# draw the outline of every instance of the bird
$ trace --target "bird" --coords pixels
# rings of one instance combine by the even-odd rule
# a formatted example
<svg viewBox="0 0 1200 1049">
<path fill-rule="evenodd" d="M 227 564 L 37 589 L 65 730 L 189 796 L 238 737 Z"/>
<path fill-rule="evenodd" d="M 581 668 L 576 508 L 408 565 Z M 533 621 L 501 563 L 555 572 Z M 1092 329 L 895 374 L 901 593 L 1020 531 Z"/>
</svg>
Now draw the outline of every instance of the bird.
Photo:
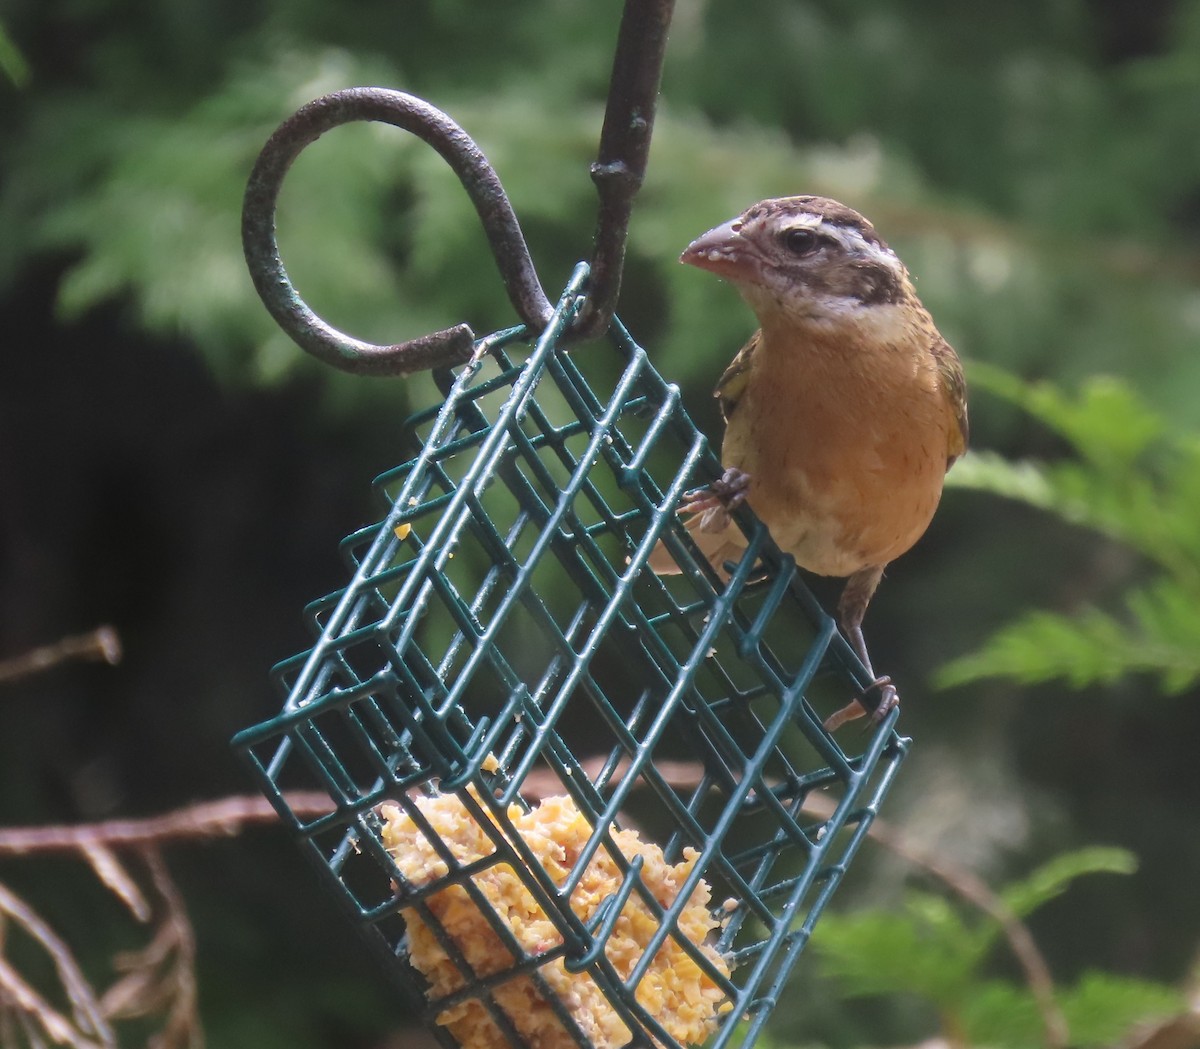
<svg viewBox="0 0 1200 1049">
<path fill-rule="evenodd" d="M 765 525 L 778 548 L 811 574 L 847 579 L 837 606 L 838 624 L 872 679 L 870 687 L 824 721 L 828 732 L 867 713 L 870 692 L 880 694 L 872 714 L 877 721 L 900 702 L 892 679 L 875 675 L 862 629 L 864 615 L 889 563 L 909 550 L 925 532 L 939 503 L 946 471 L 966 450 L 969 434 L 966 384 L 961 362 L 918 297 L 907 268 L 864 216 L 838 201 L 822 196 L 801 195 L 763 200 L 691 242 L 679 260 L 731 282 L 754 313 L 760 325 L 723 373 L 714 391 L 726 425 L 721 448 L 722 477 L 684 497 L 679 507 L 690 535 L 722 579 L 725 563 L 739 560 L 748 540 L 730 515 L 744 501 Z M 659 575 L 681 571 L 661 540 L 649 560 Z"/>
</svg>

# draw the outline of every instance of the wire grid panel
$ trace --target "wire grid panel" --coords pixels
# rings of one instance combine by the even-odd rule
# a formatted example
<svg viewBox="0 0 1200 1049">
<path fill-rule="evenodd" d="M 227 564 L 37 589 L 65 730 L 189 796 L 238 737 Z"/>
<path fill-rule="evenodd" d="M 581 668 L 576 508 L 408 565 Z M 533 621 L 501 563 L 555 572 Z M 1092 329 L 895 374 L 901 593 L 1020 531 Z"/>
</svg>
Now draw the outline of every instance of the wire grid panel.
<svg viewBox="0 0 1200 1049">
<path fill-rule="evenodd" d="M 375 480 L 387 513 L 343 542 L 351 582 L 307 608 L 318 643 L 272 671 L 287 700 L 281 714 L 238 735 L 234 742 L 332 890 L 375 946 L 444 1046 L 461 1044 L 444 1022 L 470 1002 L 485 1014 L 497 1045 L 534 1045 L 503 991 L 515 981 L 552 1014 L 562 1044 L 601 1049 L 613 1045 L 583 1023 L 548 975 L 551 966 L 588 976 L 635 1045 L 685 1045 L 646 1003 L 649 960 L 668 946 L 691 961 L 730 1005 L 706 1031 L 713 1048 L 754 1043 L 821 911 L 847 868 L 907 748 L 890 715 L 869 735 L 849 732 L 863 752 L 849 755 L 821 727 L 822 717 L 868 683 L 864 669 L 759 523 L 743 513 L 749 551 L 723 583 L 677 524 L 675 508 L 682 493 L 719 475 L 720 465 L 681 406 L 678 389 L 661 378 L 618 322 L 607 340 L 566 352 L 559 341 L 579 305 L 587 268 L 580 266 L 545 333 L 530 347 L 519 328 L 481 340 L 475 362 L 438 377 L 446 402 L 411 421 L 422 444 L 416 457 Z M 586 822 L 585 839 L 556 870 L 513 826 L 543 798 L 564 795 Z M 514 872 L 552 935 L 533 945 L 520 939 L 486 900 L 485 873 Z M 471 958 L 435 903 L 452 887 L 485 917 L 492 949 L 486 966 Z M 656 898 L 618 828 L 631 828 L 687 874 L 674 901 Z M 452 794 L 485 843 L 467 856 L 442 837 L 422 801 Z M 414 878 L 385 838 L 387 811 L 414 826 L 434 858 L 428 878 Z M 631 897 L 653 918 L 638 965 L 613 959 L 614 930 Z M 599 856 L 618 871 L 609 900 L 591 915 L 578 914 L 571 898 Z M 441 985 L 408 965 L 415 918 L 448 960 L 452 978 Z M 704 950 L 680 928 L 682 908 L 700 884 L 708 887 L 715 926 Z M 314 789 L 329 797 L 329 811 L 314 818 L 292 810 L 287 791 Z M 660 578 L 646 563 L 661 540 L 683 571 Z"/>
</svg>

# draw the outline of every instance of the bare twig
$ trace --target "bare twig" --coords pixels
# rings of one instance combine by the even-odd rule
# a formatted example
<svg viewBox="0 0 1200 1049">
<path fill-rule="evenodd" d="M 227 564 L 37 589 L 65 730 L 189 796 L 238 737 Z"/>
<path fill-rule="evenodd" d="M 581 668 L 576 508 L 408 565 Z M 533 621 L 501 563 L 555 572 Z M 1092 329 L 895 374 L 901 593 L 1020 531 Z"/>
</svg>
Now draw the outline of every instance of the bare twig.
<svg viewBox="0 0 1200 1049">
<path fill-rule="evenodd" d="M 153 883 L 166 909 L 166 927 L 171 930 L 171 937 L 175 947 L 175 964 L 172 968 L 173 1002 L 163 1029 L 151 1045 L 151 1049 L 166 1049 L 175 1045 L 186 1046 L 190 1049 L 202 1049 L 203 1039 L 197 1008 L 197 991 L 195 979 L 196 946 L 194 934 L 183 899 L 168 872 L 165 863 L 157 849 L 144 849 L 143 856 L 150 870 Z"/>
<path fill-rule="evenodd" d="M 195 938 L 183 901 L 157 848 L 146 846 L 139 850 L 161 905 L 162 919 L 150 943 L 140 950 L 122 953 L 114 959 L 114 965 L 125 974 L 106 991 L 101 1000 L 107 1016 L 114 1020 L 132 1018 L 165 1011 L 166 1017 L 162 1027 L 149 1042 L 150 1049 L 202 1049 L 203 1038 L 198 1016 L 195 977 Z"/>
<path fill-rule="evenodd" d="M 122 657 L 121 645 L 116 629 L 105 624 L 86 634 L 68 637 L 54 643 L 36 648 L 19 656 L 0 661 L 0 683 L 17 680 L 43 672 L 65 662 L 78 660 L 103 662 L 113 665 L 119 663 Z"/>
<path fill-rule="evenodd" d="M 115 1049 L 115 1043 L 107 1041 L 99 1042 L 87 1037 L 29 984 L 21 976 L 4 958 L 0 956 L 0 1013 L 14 1013 L 31 1044 L 41 1044 L 38 1029 L 59 1045 L 69 1046 L 73 1049 Z"/>
<path fill-rule="evenodd" d="M 138 922 L 148 922 L 151 917 L 151 908 L 134 879 L 129 875 L 114 852 L 104 844 L 94 841 L 81 844 L 80 850 L 91 866 L 98 879 L 124 903 Z"/>
<path fill-rule="evenodd" d="M 7 1044 L 5 1031 L 30 1048 L 52 1044 L 77 1049 L 116 1049 L 116 1037 L 110 1022 L 152 1015 L 162 1015 L 162 1024 L 147 1043 L 148 1049 L 202 1049 L 203 1038 L 198 1016 L 195 977 L 195 939 L 183 901 L 168 872 L 157 846 L 165 842 L 205 839 L 234 835 L 249 825 L 277 823 L 277 813 L 264 798 L 234 797 L 182 809 L 153 818 L 67 826 L 0 829 L 0 857 L 56 853 L 79 855 L 140 923 L 160 916 L 154 935 L 144 948 L 117 956 L 113 962 L 120 975 L 101 996 L 84 975 L 68 944 L 25 902 L 0 883 L 0 1044 Z M 72 1007 L 68 1016 L 39 991 L 4 957 L 6 921 L 24 931 L 53 961 L 61 989 Z M 115 850 L 136 849 L 148 871 L 154 899 L 152 903 Z M 294 811 L 310 816 L 325 813 L 332 807 L 328 795 L 298 793 L 288 798 Z"/>
<path fill-rule="evenodd" d="M 151 818 L 76 825 L 0 829 L 0 856 L 83 851 L 95 868 L 95 859 L 111 849 L 234 836 L 250 825 L 276 823 L 278 816 L 266 799 L 257 797 L 238 796 L 191 806 Z M 1055 999 L 1054 983 L 1047 964 L 1027 926 L 982 879 L 970 871 L 919 848 L 897 829 L 876 817 L 868 833 L 871 838 L 905 860 L 943 882 L 951 891 L 995 920 L 1023 972 L 1039 1009 L 1048 1049 L 1061 1049 L 1068 1044 L 1068 1027 Z M 284 796 L 292 812 L 303 817 L 323 815 L 331 810 L 330 798 L 321 792 L 292 792 Z M 658 765 L 658 770 L 674 787 L 696 786 L 703 770 L 693 762 L 675 762 Z M 541 797 L 561 788 L 561 781 L 549 771 L 536 770 L 525 779 L 523 793 L 528 797 Z M 805 803 L 805 812 L 825 819 L 833 812 L 833 801 L 813 795 Z M 593 774 L 603 766 L 598 758 L 582 763 Z M 624 774 L 617 769 L 613 783 Z"/>
<path fill-rule="evenodd" d="M 188 806 L 162 815 L 141 819 L 116 820 L 85 824 L 12 828 L 0 828 L 0 856 L 74 852 L 99 845 L 110 849 L 151 844 L 158 846 L 169 843 L 235 836 L 249 825 L 278 823 L 278 816 L 267 800 L 257 796 L 234 796 L 225 799 Z M 301 816 L 317 816 L 329 812 L 333 806 L 327 794 L 317 792 L 294 792 L 285 796 L 293 812 Z"/>
<path fill-rule="evenodd" d="M 0 1000 L 10 999 L 20 1012 L 34 1019 L 50 1037 L 60 1044 L 89 1049 L 100 1047 L 115 1049 L 115 1037 L 103 1014 L 100 1004 L 68 946 L 23 900 L 0 883 L 0 915 L 6 915 L 18 925 L 49 955 L 72 1008 L 73 1016 L 70 1020 L 53 1007 L 14 971 L 4 959 L 0 957 Z"/>
</svg>

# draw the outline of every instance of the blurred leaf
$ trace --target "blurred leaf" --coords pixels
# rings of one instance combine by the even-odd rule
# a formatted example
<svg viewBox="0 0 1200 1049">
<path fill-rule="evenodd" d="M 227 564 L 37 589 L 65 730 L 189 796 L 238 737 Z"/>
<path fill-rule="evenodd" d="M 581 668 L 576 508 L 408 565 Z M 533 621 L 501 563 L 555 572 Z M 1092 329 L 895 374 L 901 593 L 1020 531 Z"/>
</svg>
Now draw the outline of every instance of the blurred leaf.
<svg viewBox="0 0 1200 1049">
<path fill-rule="evenodd" d="M 968 1039 L 967 1045 L 1009 1047 L 1016 1049 L 1039 1046 L 1044 1043 L 1043 1022 L 1032 993 L 1026 988 L 995 980 L 983 980 L 973 984 L 956 1018 Z"/>
<path fill-rule="evenodd" d="M 1197 631 L 1179 642 L 1173 642 L 1162 633 L 1146 631 L 1146 621 L 1132 627 L 1095 608 L 1073 615 L 1031 611 L 996 632 L 979 650 L 944 664 L 933 676 L 937 687 L 952 687 L 987 677 L 1008 676 L 1026 685 L 1061 679 L 1076 690 L 1097 684 L 1108 685 L 1134 673 L 1157 672 L 1166 693 L 1179 693 L 1200 678 L 1200 655 L 1193 638 L 1200 635 L 1200 610 L 1166 580 L 1162 585 L 1174 606 L 1182 605 L 1182 617 L 1158 624 L 1173 633 Z M 1130 597 L 1136 608 L 1151 601 L 1145 592 Z"/>
<path fill-rule="evenodd" d="M 993 367 L 972 370 L 985 387 L 1028 410 L 1075 446 L 1079 460 L 1049 463 L 1011 462 L 991 453 L 971 453 L 950 473 L 948 483 L 1017 499 L 1118 540 L 1147 557 L 1160 573 L 1148 581 L 1129 584 L 1117 613 L 1090 606 L 1070 615 L 1033 609 L 998 631 L 976 651 L 944 665 L 934 677 L 939 686 L 948 687 L 986 677 L 1009 676 L 1027 685 L 1061 678 L 1074 688 L 1111 684 L 1133 673 L 1154 674 L 1166 694 L 1180 693 L 1200 680 L 1200 485 L 1200 434 L 1176 431 L 1127 386 L 1109 378 L 1094 378 L 1073 398 L 1047 383 L 1028 384 Z"/>
<path fill-rule="evenodd" d="M 1055 857 L 1023 880 L 1006 886 L 1002 893 L 1002 898 L 1017 916 L 1025 917 L 1066 890 L 1074 880 L 1084 875 L 1101 873 L 1132 874 L 1137 870 L 1137 858 L 1127 850 L 1117 848 L 1096 846 L 1078 850 Z"/>
<path fill-rule="evenodd" d="M 1072 1044 L 1080 1046 L 1109 1046 L 1126 1041 L 1135 1026 L 1164 1018 L 1181 1011 L 1185 1008 L 1184 996 L 1178 990 L 1156 983 L 1107 973 L 1091 972 L 1084 975 L 1075 987 L 1062 991 L 1059 1000 L 1072 1034 Z"/>
<path fill-rule="evenodd" d="M 1097 377 L 1085 383 L 1078 397 L 1071 398 L 1046 382 L 1028 384 L 995 368 L 972 366 L 971 384 L 997 393 L 1030 412 L 1073 444 L 1082 460 L 1047 463 L 1010 462 L 992 453 L 970 452 L 947 477 L 948 485 L 988 491 L 1020 500 L 1127 543 L 1170 570 L 1200 579 L 1200 542 L 1193 524 L 1200 502 L 1200 453 L 1197 436 L 1171 430 L 1162 414 L 1149 408 L 1127 385 L 1109 377 Z"/>
<path fill-rule="evenodd" d="M 911 892 L 902 909 L 870 909 L 847 915 L 826 915 L 813 942 L 824 972 L 837 979 L 848 995 L 914 995 L 935 1005 L 945 1030 L 963 1033 L 967 1044 L 1023 1049 L 1042 1044 L 1044 1022 L 1031 991 L 1027 987 L 983 976 L 1000 930 L 991 918 L 964 919 L 963 905 L 932 894 Z M 1180 994 L 1161 985 L 1102 974 L 1089 974 L 1074 988 L 1059 990 L 1058 997 L 1071 1030 L 1073 1045 L 1111 1043 L 1126 1033 L 1135 1022 L 1171 1013 L 1179 1004 Z M 1060 855 L 1021 880 L 1005 886 L 999 894 L 1016 915 L 1025 917 L 1066 891 L 1078 877 L 1099 873 L 1132 874 L 1138 866 L 1132 853 L 1119 848 L 1095 846 Z"/>
<path fill-rule="evenodd" d="M 28 84 L 30 77 L 30 69 L 25 59 L 9 35 L 4 25 L 0 22 L 0 72 L 7 76 L 14 86 L 22 88 Z"/>
<path fill-rule="evenodd" d="M 1150 409 L 1128 385 L 1111 376 L 1103 375 L 1089 377 L 1073 397 L 1048 381 L 1026 383 L 1001 368 L 974 361 L 970 369 L 971 384 L 1006 398 L 1060 433 L 1097 466 L 1110 470 L 1126 469 L 1169 430 L 1160 414 Z"/>
<path fill-rule="evenodd" d="M 959 913 L 944 898 L 914 892 L 907 897 L 903 911 L 866 910 L 847 915 L 829 914 L 823 915 L 819 936 L 814 940 L 824 971 L 841 980 L 850 995 L 866 995 L 903 992 L 920 995 L 942 1005 L 959 1001 L 966 993 L 986 942 L 979 932 L 965 925 Z"/>
<path fill-rule="evenodd" d="M 1086 973 L 1075 986 L 1059 988 L 1056 997 L 1070 1031 L 1072 1047 L 1110 1046 L 1129 1042 L 1132 1031 L 1138 1026 L 1163 1019 L 1179 1012 L 1184 1006 L 1183 995 L 1173 988 L 1157 983 L 1104 973 Z M 970 1045 L 1002 1046 L 1023 1049 L 1044 1044 L 1042 1020 L 1032 995 L 1027 989 L 998 981 L 982 981 L 975 985 L 958 1018 Z"/>
</svg>

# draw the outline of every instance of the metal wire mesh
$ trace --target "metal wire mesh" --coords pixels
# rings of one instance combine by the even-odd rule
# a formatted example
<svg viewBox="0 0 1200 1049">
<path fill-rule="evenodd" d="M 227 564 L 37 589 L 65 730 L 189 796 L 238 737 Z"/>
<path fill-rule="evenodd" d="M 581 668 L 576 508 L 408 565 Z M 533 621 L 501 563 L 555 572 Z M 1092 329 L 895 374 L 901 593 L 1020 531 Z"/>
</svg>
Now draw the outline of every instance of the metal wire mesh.
<svg viewBox="0 0 1200 1049">
<path fill-rule="evenodd" d="M 519 979 L 552 1011 L 565 1043 L 590 1049 L 601 1044 L 546 978 L 551 963 L 588 976 L 637 1045 L 681 1046 L 645 1001 L 647 963 L 663 945 L 675 945 L 732 1004 L 710 1028 L 709 1046 L 751 1046 L 816 922 L 863 837 L 908 745 L 893 729 L 894 713 L 870 734 L 846 733 L 864 751 L 848 755 L 821 727 L 822 716 L 869 682 L 862 667 L 760 524 L 744 514 L 750 550 L 723 584 L 675 521 L 680 494 L 719 475 L 720 466 L 681 405 L 678 389 L 664 381 L 617 322 L 607 340 L 568 353 L 559 341 L 580 303 L 588 268 L 580 266 L 558 305 L 552 323 L 531 347 L 519 328 L 481 340 L 475 363 L 436 375 L 446 402 L 411 421 L 423 443 L 419 455 L 374 482 L 388 512 L 343 542 L 350 584 L 308 607 L 317 645 L 272 671 L 286 701 L 281 714 L 238 735 L 234 742 L 332 890 L 368 937 L 444 1046 L 459 1044 L 443 1021 L 470 1000 L 485 1012 L 503 1046 L 532 1045 L 503 989 Z M 587 842 L 556 871 L 514 829 L 514 817 L 551 794 L 567 795 L 588 823 Z M 480 876 L 507 864 L 556 933 L 533 948 L 485 900 Z M 440 862 L 433 880 L 407 879 L 384 840 L 380 805 L 391 802 L 427 839 Z M 614 836 L 620 826 L 660 844 L 667 863 L 694 858 L 674 903 L 658 900 L 642 880 L 642 861 L 623 852 Z M 471 961 L 434 903 L 451 885 L 485 915 L 496 948 L 486 969 Z M 484 853 L 465 858 L 440 839 L 419 800 L 452 793 L 487 837 Z M 428 928 L 458 974 L 452 990 L 439 992 L 407 963 L 413 929 L 405 919 Z M 614 928 L 631 898 L 652 916 L 653 932 L 639 965 L 621 967 L 610 957 Z M 708 937 L 731 975 L 680 930 L 680 909 L 703 879 L 720 926 Z M 608 904 L 587 917 L 572 910 L 571 895 L 597 856 L 608 856 L 621 873 Z M 304 819 L 289 808 L 286 791 L 313 788 L 329 794 L 328 814 Z M 645 563 L 660 538 L 668 544 L 683 573 L 659 578 Z M 834 811 L 815 816 L 804 804 L 817 792 Z"/>
</svg>

